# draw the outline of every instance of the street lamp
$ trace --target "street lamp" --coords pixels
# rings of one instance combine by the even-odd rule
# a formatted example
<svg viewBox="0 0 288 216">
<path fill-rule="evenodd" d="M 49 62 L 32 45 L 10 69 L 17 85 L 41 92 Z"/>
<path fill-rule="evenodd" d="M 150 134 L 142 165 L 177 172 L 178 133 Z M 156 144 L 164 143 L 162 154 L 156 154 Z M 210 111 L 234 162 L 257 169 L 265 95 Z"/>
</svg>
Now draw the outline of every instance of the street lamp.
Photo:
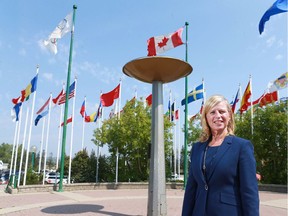
<svg viewBox="0 0 288 216">
<path fill-rule="evenodd" d="M 37 149 L 38 148 L 34 145 L 33 145 L 30 150 L 32 154 L 32 170 L 34 170 L 35 158 L 36 153 Z"/>
</svg>

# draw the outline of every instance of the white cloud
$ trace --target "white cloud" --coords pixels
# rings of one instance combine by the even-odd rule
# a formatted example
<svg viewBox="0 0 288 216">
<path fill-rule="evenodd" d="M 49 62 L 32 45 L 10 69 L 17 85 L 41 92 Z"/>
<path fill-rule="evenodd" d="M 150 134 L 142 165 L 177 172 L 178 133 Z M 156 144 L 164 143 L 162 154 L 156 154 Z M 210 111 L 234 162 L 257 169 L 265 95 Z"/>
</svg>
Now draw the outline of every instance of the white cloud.
<svg viewBox="0 0 288 216">
<path fill-rule="evenodd" d="M 51 73 L 43 73 L 43 78 L 45 78 L 47 80 L 52 81 L 53 79 L 53 74 Z"/>
<path fill-rule="evenodd" d="M 44 52 L 48 52 L 48 50 L 45 46 L 42 39 L 40 40 L 38 40 L 38 44 L 41 50 L 46 51 Z"/>
<path fill-rule="evenodd" d="M 83 72 L 87 72 L 93 76 L 98 78 L 103 83 L 109 84 L 109 83 L 113 82 L 117 82 L 122 77 L 119 77 L 119 73 L 116 72 L 119 71 L 112 68 L 112 69 L 108 67 L 104 67 L 99 63 L 93 63 L 86 61 L 81 64 L 79 64 L 76 66 L 74 67 L 78 68 L 78 70 L 76 69 L 79 73 Z"/>
<path fill-rule="evenodd" d="M 27 53 L 25 49 L 23 48 L 21 48 L 18 53 L 20 54 L 18 55 L 25 56 L 26 56 Z"/>
<path fill-rule="evenodd" d="M 275 60 L 282 60 L 283 58 L 284 57 L 280 54 L 278 54 L 277 56 L 276 54 Z"/>
<path fill-rule="evenodd" d="M 281 39 L 277 41 L 277 46 L 279 47 L 283 47 L 284 45 L 284 43 Z"/>
<path fill-rule="evenodd" d="M 274 42 L 275 44 L 276 38 L 277 37 L 273 36 L 269 38 L 266 40 L 267 47 L 269 47 L 273 46 Z"/>
</svg>

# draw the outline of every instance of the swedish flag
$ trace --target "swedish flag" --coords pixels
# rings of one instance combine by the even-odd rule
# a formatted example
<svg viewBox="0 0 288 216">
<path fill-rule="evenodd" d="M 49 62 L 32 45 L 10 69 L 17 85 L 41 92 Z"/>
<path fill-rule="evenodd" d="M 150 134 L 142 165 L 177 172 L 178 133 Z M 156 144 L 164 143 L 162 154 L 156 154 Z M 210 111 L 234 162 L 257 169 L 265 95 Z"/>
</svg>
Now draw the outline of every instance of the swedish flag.
<svg viewBox="0 0 288 216">
<path fill-rule="evenodd" d="M 205 98 L 204 97 L 204 93 L 203 82 L 202 84 L 193 89 L 187 96 L 188 98 L 188 103 L 190 103 L 197 100 Z M 182 107 L 184 104 L 185 106 L 185 97 L 181 102 Z"/>
</svg>

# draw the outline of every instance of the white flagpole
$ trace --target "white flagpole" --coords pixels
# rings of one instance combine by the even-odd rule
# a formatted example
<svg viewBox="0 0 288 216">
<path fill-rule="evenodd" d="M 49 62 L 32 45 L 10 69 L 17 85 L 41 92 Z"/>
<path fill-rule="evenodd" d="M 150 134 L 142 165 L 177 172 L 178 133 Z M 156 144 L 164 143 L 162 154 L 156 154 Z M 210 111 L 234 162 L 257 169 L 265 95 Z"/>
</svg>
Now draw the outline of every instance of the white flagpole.
<svg viewBox="0 0 288 216">
<path fill-rule="evenodd" d="M 20 130 L 22 122 L 22 108 L 20 111 L 19 123 L 19 127 L 18 131 L 16 144 L 15 149 L 14 167 L 13 171 L 13 175 L 14 177 L 12 183 L 14 185 L 16 174 L 17 164 L 18 150 L 20 135 L 20 131 L 22 130 Z"/>
<path fill-rule="evenodd" d="M 177 121 L 178 125 L 178 167 L 179 177 L 181 173 L 180 169 L 181 157 L 181 151 L 180 136 L 181 132 L 180 123 L 180 111 L 178 107 L 178 123 Z"/>
<path fill-rule="evenodd" d="M 239 82 L 239 98 L 241 99 L 240 102 L 240 108 L 238 109 L 241 109 L 242 99 L 243 101 L 243 97 L 241 85 Z M 240 112 L 240 119 L 242 122 L 242 116 Z"/>
<path fill-rule="evenodd" d="M 44 135 L 45 127 L 46 117 L 43 117 L 42 133 L 41 138 L 40 151 L 39 162 L 38 173 L 42 172 L 41 171 L 42 159 L 43 149 Z"/>
<path fill-rule="evenodd" d="M 10 165 L 9 178 L 11 177 L 13 165 L 15 151 L 16 141 L 17 136 L 17 132 L 19 129 L 19 115 L 18 117 L 18 121 L 16 121 L 15 127 L 14 138 L 13 143 L 13 147 L 12 152 Z M 22 110 L 22 107 L 19 108 Z"/>
<path fill-rule="evenodd" d="M 177 139 L 176 134 L 176 125 L 173 125 L 174 137 L 174 147 L 173 145 L 174 151 L 174 176 L 176 176 L 177 172 L 177 144 L 176 137 Z M 171 112 L 171 117 L 172 119 L 172 114 L 173 116 L 174 123 L 175 122 L 176 122 L 175 118 L 175 114 L 174 116 L 176 106 L 176 102 L 174 98 L 174 112 L 173 114 L 172 113 Z"/>
<path fill-rule="evenodd" d="M 84 98 L 84 105 L 85 109 L 84 112 L 84 116 L 82 118 L 82 143 L 81 150 L 83 151 L 84 144 L 85 130 L 85 122 L 86 108 L 86 95 Z"/>
<path fill-rule="evenodd" d="M 120 84 L 119 93 L 118 106 L 119 119 L 120 121 L 120 116 L 121 102 L 121 91 L 122 87 L 121 89 L 122 84 L 122 80 L 120 78 Z"/>
<path fill-rule="evenodd" d="M 58 138 L 57 152 L 56 161 L 56 170 L 58 170 L 59 164 L 59 160 L 60 151 L 61 139 L 62 129 L 61 125 L 62 121 L 63 116 L 62 118 L 63 108 L 63 104 L 61 104 L 60 107 L 60 112 L 59 123 Z M 62 91 L 61 91 L 63 94 L 64 88 L 64 84 L 65 86 L 64 82 L 62 86 Z M 61 95 L 61 96 L 62 97 L 64 95 Z M 56 103 L 55 106 L 57 105 Z M 58 104 L 58 101 L 57 102 Z"/>
<path fill-rule="evenodd" d="M 116 176 L 115 183 L 118 184 L 118 170 L 119 154 L 118 149 L 117 147 L 116 154 Z M 122 81 L 120 78 L 120 85 L 119 92 L 118 107 L 118 117 L 120 121 L 120 114 L 121 98 L 121 89 Z"/>
<path fill-rule="evenodd" d="M 204 100 L 203 98 L 204 102 L 205 104 L 206 98 L 206 92 L 204 82 L 204 78 L 202 78 L 203 90 L 203 96 Z"/>
<path fill-rule="evenodd" d="M 250 101 L 251 109 L 251 131 L 252 137 L 254 132 L 253 119 L 254 118 L 253 111 L 253 101 L 252 86 L 252 77 L 250 74 L 250 78 L 249 82 L 250 80 L 250 85 L 251 97 Z"/>
<path fill-rule="evenodd" d="M 26 111 L 26 117 L 25 122 L 24 133 L 22 145 L 21 155 L 19 168 L 19 172 L 17 185 L 19 188 L 21 176 L 22 170 L 22 166 L 24 151 L 26 136 L 27 126 L 29 114 L 29 106 Z"/>
<path fill-rule="evenodd" d="M 27 173 L 28 163 L 30 148 L 31 139 L 32 129 L 34 115 L 32 114 L 34 114 L 34 110 L 35 104 L 36 94 L 37 90 L 35 90 L 33 97 L 33 99 L 31 113 L 29 133 L 27 146 L 27 150 L 25 166 L 24 176 L 23 183 L 24 187 L 26 185 L 26 181 Z M 37 76 L 39 72 L 39 65 L 37 65 L 36 74 Z M 37 81 L 38 83 L 38 80 Z"/>
<path fill-rule="evenodd" d="M 44 161 L 43 176 L 43 181 L 42 183 L 44 186 L 46 173 L 46 169 L 47 153 L 48 149 L 49 135 L 50 123 L 51 111 L 51 107 L 52 95 L 50 92 L 49 106 L 47 126 L 46 136 L 45 151 Z"/>
<path fill-rule="evenodd" d="M 72 183 L 71 182 L 71 170 L 72 156 L 73 140 L 74 127 L 74 123 L 75 115 L 74 116 L 75 111 L 75 107 L 76 93 L 77 82 L 77 78 L 75 78 L 75 86 L 73 102 L 72 115 L 72 120 L 71 125 L 72 123 L 71 132 L 70 149 L 69 165 L 68 180 L 68 184 Z"/>
<path fill-rule="evenodd" d="M 171 94 L 171 90 L 170 88 L 169 95 L 169 104 L 168 102 L 169 106 L 168 109 L 169 107 L 169 120 L 171 123 L 172 118 L 171 120 L 171 105 L 172 107 L 171 98 L 172 98 Z M 172 159 L 173 155 L 173 151 L 174 145 L 172 148 L 172 151 L 170 159 L 170 168 L 172 171 L 173 167 L 172 169 L 173 165 L 173 157 Z M 173 136 L 173 132 L 172 131 L 172 136 Z M 171 134 L 171 130 L 170 128 L 170 132 Z M 170 172 L 173 173 L 173 172 L 174 171 Z M 173 137 L 172 138 L 173 141 Z"/>
<path fill-rule="evenodd" d="M 97 141 L 97 153 L 96 168 L 96 183 L 100 182 L 99 181 L 99 151 L 100 151 L 99 147 L 99 143 Z M 102 128 L 101 127 L 102 116 L 101 115 L 101 120 L 99 117 L 98 124 L 98 128 Z"/>
<path fill-rule="evenodd" d="M 63 104 L 61 104 L 60 107 L 60 114 L 59 123 L 58 138 L 57 152 L 56 163 L 56 170 L 58 170 L 59 164 L 59 158 L 60 151 L 61 139 L 62 129 L 61 125 L 62 121 L 63 116 L 62 118 L 63 108 Z"/>
</svg>

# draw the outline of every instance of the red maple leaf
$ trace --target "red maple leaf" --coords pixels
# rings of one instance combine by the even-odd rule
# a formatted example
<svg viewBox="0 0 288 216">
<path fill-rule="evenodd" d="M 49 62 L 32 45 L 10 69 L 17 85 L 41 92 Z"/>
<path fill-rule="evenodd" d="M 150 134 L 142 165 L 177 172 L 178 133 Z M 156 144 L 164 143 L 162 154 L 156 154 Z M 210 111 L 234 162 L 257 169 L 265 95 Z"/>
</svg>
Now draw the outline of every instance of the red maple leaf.
<svg viewBox="0 0 288 216">
<path fill-rule="evenodd" d="M 164 37 L 161 42 L 158 43 L 158 46 L 161 48 L 167 45 L 167 43 L 169 40 L 169 38 Z"/>
</svg>

